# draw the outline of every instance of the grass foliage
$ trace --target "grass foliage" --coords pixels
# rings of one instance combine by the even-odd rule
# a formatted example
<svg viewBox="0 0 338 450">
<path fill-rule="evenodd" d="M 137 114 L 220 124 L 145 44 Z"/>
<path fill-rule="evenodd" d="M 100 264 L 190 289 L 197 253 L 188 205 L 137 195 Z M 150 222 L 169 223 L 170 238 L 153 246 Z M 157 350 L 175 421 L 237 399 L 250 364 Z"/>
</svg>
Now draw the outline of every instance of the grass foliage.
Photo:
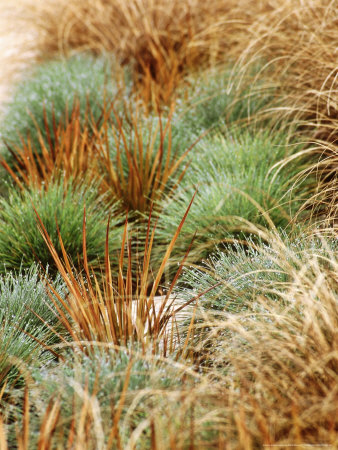
<svg viewBox="0 0 338 450">
<path fill-rule="evenodd" d="M 63 236 L 64 245 L 74 264 L 78 263 L 78 257 L 82 252 L 82 226 L 84 207 L 88 214 L 87 226 L 88 238 L 88 247 L 87 251 L 88 259 L 94 264 L 98 264 L 100 257 L 103 257 L 103 252 L 106 233 L 106 221 L 107 213 L 98 198 L 96 185 L 75 187 L 70 184 L 65 189 L 61 183 L 50 186 L 48 190 L 31 189 L 23 192 L 11 191 L 8 199 L 1 199 L 0 214 L 1 233 L 0 238 L 0 251 L 1 271 L 18 270 L 22 267 L 27 268 L 35 262 L 40 262 L 43 267 L 49 266 L 53 273 L 56 268 L 54 261 L 39 231 L 35 208 L 44 223 L 59 254 L 61 254 L 61 249 L 58 237 L 57 226 Z M 121 227 L 117 224 L 121 223 L 121 218 L 114 218 L 111 227 L 111 250 L 119 248 L 121 236 Z"/>
<path fill-rule="evenodd" d="M 40 133 L 45 145 L 48 145 L 48 130 L 53 130 L 53 120 L 57 123 L 66 122 L 70 118 L 65 114 L 66 108 L 70 112 L 76 99 L 78 99 L 81 113 L 80 117 L 84 120 L 87 102 L 89 103 L 92 115 L 97 122 L 102 112 L 103 97 L 112 100 L 118 91 L 118 84 L 112 80 L 112 64 L 110 60 L 104 57 L 98 58 L 85 54 L 73 56 L 69 59 L 62 59 L 58 61 L 45 62 L 36 68 L 32 69 L 27 78 L 19 83 L 12 99 L 7 106 L 6 113 L 1 125 L 1 133 L 2 139 L 8 142 L 10 146 L 16 146 L 20 148 L 29 140 L 34 149 L 40 149 L 41 145 L 39 137 Z M 53 142 L 57 137 L 50 132 Z M 47 122 L 48 129 L 45 124 Z"/>
<path fill-rule="evenodd" d="M 146 102 L 169 102 L 175 94 L 175 90 L 186 74 L 191 70 L 213 65 L 231 52 L 231 46 L 237 42 L 236 32 L 241 33 L 240 26 L 233 16 L 231 8 L 236 7 L 236 2 L 222 3 L 217 0 L 213 0 L 207 5 L 200 0 L 185 2 L 161 0 L 156 3 L 150 0 L 137 0 L 127 3 L 116 0 L 100 0 L 69 3 L 61 0 L 57 5 L 51 0 L 33 7 L 29 0 L 23 3 L 31 22 L 39 31 L 42 38 L 38 41 L 36 50 L 39 55 L 67 54 L 75 50 L 91 49 L 97 52 L 105 51 L 114 52 L 121 64 L 131 65 L 134 84 Z M 219 18 L 215 25 L 214 17 Z M 57 39 L 50 38 L 57 35 Z"/>
<path fill-rule="evenodd" d="M 70 294 L 66 301 L 50 286 L 57 299 L 54 303 L 59 313 L 58 318 L 71 335 L 74 342 L 85 353 L 91 342 L 112 343 L 116 346 L 127 345 L 131 342 L 140 342 L 144 348 L 152 344 L 156 349 L 161 341 L 164 354 L 168 345 L 172 352 L 173 338 L 169 339 L 166 330 L 168 323 L 173 321 L 174 314 L 185 306 L 176 309 L 171 294 L 182 269 L 183 260 L 165 295 L 157 303 L 155 297 L 159 292 L 160 284 L 169 258 L 189 209 L 188 209 L 162 256 L 160 265 L 156 273 L 153 273 L 150 263 L 156 225 L 151 231 L 151 215 L 149 216 L 147 232 L 143 254 L 143 260 L 138 261 L 135 270 L 135 262 L 131 249 L 131 241 L 128 235 L 128 221 L 125 222 L 120 253 L 118 260 L 117 275 L 114 279 L 110 257 L 110 235 L 109 230 L 110 222 L 108 221 L 105 245 L 105 264 L 101 271 L 101 278 L 97 277 L 88 263 L 89 259 L 87 244 L 89 236 L 86 231 L 86 216 L 83 217 L 83 267 L 84 275 L 76 274 L 70 260 L 60 232 L 58 231 L 59 241 L 62 251 L 62 259 L 58 255 L 56 248 L 40 216 L 38 216 L 42 238 L 45 242 L 57 268 Z M 84 340 L 87 344 L 83 345 Z"/>
<path fill-rule="evenodd" d="M 188 300 L 199 292 L 205 292 L 199 300 L 200 307 L 204 309 L 206 314 L 211 310 L 235 313 L 243 311 L 256 311 L 259 306 L 257 299 L 262 296 L 276 302 L 284 303 L 292 278 L 290 274 L 304 268 L 309 258 L 316 253 L 321 264 L 325 267 L 325 258 L 329 258 L 337 253 L 337 246 L 334 239 L 326 240 L 325 244 L 317 237 L 302 235 L 298 233 L 292 239 L 284 234 L 267 236 L 262 234 L 260 242 L 249 241 L 244 244 L 236 241 L 230 245 L 222 245 L 201 265 L 185 269 L 184 274 L 175 292 L 180 298 Z M 265 242 L 261 240 L 265 238 Z"/>
<path fill-rule="evenodd" d="M 266 79 L 259 77 L 261 64 L 251 67 L 251 72 L 242 76 L 241 83 L 237 85 L 232 76 L 232 64 L 224 67 L 204 70 L 188 78 L 187 86 L 183 86 L 178 90 L 179 94 L 176 113 L 177 123 L 181 122 L 187 134 L 200 135 L 223 127 L 230 128 L 235 124 L 257 122 L 264 119 L 258 116 L 274 101 L 274 85 L 269 86 Z"/>
<path fill-rule="evenodd" d="M 293 211 L 297 210 L 299 203 L 296 191 L 287 191 L 292 188 L 292 177 L 296 170 L 289 164 L 285 170 L 272 170 L 275 165 L 293 150 L 288 144 L 287 135 L 276 133 L 272 135 L 267 131 L 235 130 L 223 133 L 218 133 L 206 138 L 199 146 L 199 151 L 191 165 L 191 169 L 183 180 L 177 193 L 165 206 L 160 225 L 160 231 L 164 237 L 169 236 L 176 222 L 174 218 L 183 213 L 197 189 L 197 194 L 181 233 L 182 241 L 191 240 L 195 234 L 195 254 L 190 254 L 192 260 L 198 261 L 212 251 L 217 243 L 237 237 L 243 238 L 245 234 L 251 232 L 251 225 L 284 228 L 288 225 Z"/>
<path fill-rule="evenodd" d="M 33 266 L 27 270 L 21 270 L 15 275 L 9 272 L 0 277 L 0 321 L 1 325 L 0 364 L 0 390 L 5 386 L 13 388 L 19 381 L 23 384 L 23 379 L 30 377 L 28 366 L 39 364 L 42 365 L 51 360 L 55 359 L 56 352 L 52 350 L 52 345 L 58 342 L 57 332 L 63 332 L 56 315 L 56 311 L 50 301 L 45 284 L 40 278 L 37 266 Z M 64 294 L 64 287 L 59 278 L 55 283 L 55 287 L 62 297 Z M 55 328 L 54 333 L 51 328 Z"/>
<path fill-rule="evenodd" d="M 86 449 L 211 448 L 248 449 L 297 446 L 338 448 L 338 418 L 337 149 L 337 0 L 254 1 L 102 0 L 18 0 L 14 6 L 6 5 L 5 17 L 12 17 L 18 29 L 29 25 L 29 38 L 16 44 L 22 55 L 13 54 L 12 63 L 39 61 L 16 90 L 0 126 L 2 135 L 12 152 L 0 160 L 17 185 L 0 181 L 0 448 Z M 3 20 L 1 34 L 15 29 Z M 4 56 L 9 64 L 11 51 Z"/>
</svg>

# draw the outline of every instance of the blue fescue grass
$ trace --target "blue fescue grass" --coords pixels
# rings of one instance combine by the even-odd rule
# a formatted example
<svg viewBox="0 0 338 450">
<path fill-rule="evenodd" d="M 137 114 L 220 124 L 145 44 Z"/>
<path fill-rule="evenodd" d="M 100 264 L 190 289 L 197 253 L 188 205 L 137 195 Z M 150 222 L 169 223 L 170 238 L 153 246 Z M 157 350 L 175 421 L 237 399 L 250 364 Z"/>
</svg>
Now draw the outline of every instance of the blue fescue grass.
<svg viewBox="0 0 338 450">
<path fill-rule="evenodd" d="M 108 101 L 114 100 L 119 88 L 118 83 L 112 79 L 113 62 L 107 56 L 95 57 L 88 54 L 78 54 L 69 59 L 48 62 L 34 68 L 25 79 L 18 84 L 16 92 L 6 108 L 6 114 L 0 127 L 2 139 L 13 145 L 20 145 L 21 141 L 20 136 L 26 141 L 29 136 L 35 149 L 39 147 L 38 129 L 42 134 L 43 138 L 47 140 L 47 136 L 44 124 L 44 110 L 45 110 L 49 128 L 53 130 L 53 117 L 52 113 L 54 110 L 56 123 L 63 119 L 66 107 L 70 112 L 75 99 L 79 99 L 81 112 L 84 118 L 87 102 L 89 104 L 94 120 L 98 120 L 101 114 L 104 98 Z"/>
<path fill-rule="evenodd" d="M 197 233 L 195 240 L 196 257 L 191 253 L 192 260 L 199 261 L 212 252 L 216 243 L 236 237 L 245 237 L 249 222 L 257 226 L 264 226 L 272 225 L 278 228 L 284 228 L 288 225 L 293 213 L 299 206 L 298 192 L 294 189 L 292 194 L 287 192 L 292 186 L 292 176 L 297 172 L 297 167 L 290 165 L 281 170 L 270 170 L 295 148 L 288 144 L 288 134 L 260 130 L 240 129 L 234 128 L 230 131 L 219 132 L 204 139 L 193 156 L 192 163 L 175 196 L 165 204 L 159 228 L 162 237 L 169 235 L 176 225 L 178 217 L 183 215 L 196 190 L 196 196 L 181 233 L 182 242 L 187 242 Z"/>
<path fill-rule="evenodd" d="M 66 251 L 75 265 L 78 261 L 78 255 L 82 255 L 82 234 L 84 210 L 86 207 L 87 234 L 88 244 L 87 249 L 88 259 L 92 265 L 97 264 L 104 253 L 104 248 L 107 222 L 109 211 L 105 209 L 102 197 L 98 196 L 96 185 L 83 186 L 73 186 L 70 182 L 65 188 L 61 182 L 50 185 L 48 189 L 39 190 L 34 188 L 21 192 L 11 189 L 8 199 L 0 198 L 0 271 L 17 270 L 21 267 L 27 268 L 34 262 L 40 262 L 43 268 L 49 265 L 51 272 L 55 271 L 54 261 L 38 229 L 35 208 L 51 238 L 53 243 L 60 255 L 61 249 L 58 234 L 58 228 L 62 237 Z M 120 243 L 122 218 L 114 215 L 114 205 L 109 212 L 112 214 L 110 247 L 112 251 L 119 249 Z"/>
<path fill-rule="evenodd" d="M 27 374 L 29 365 L 44 364 L 55 358 L 54 354 L 46 348 L 59 341 L 57 333 L 65 334 L 58 320 L 52 303 L 47 293 L 46 286 L 40 279 L 37 266 L 33 266 L 26 270 L 19 270 L 17 274 L 9 273 L 0 276 L 0 322 L 1 326 L 0 335 L 0 390 L 6 383 L 7 387 L 14 386 L 18 380 L 22 381 Z M 55 288 L 62 296 L 65 291 L 64 286 L 57 277 L 54 283 Z M 54 327 L 55 332 L 51 331 L 50 327 Z"/>
<path fill-rule="evenodd" d="M 34 370 L 33 377 L 35 384 L 32 389 L 37 395 L 32 395 L 34 406 L 39 413 L 32 416 L 30 442 L 32 446 L 36 445 L 35 440 L 43 420 L 43 414 L 48 410 L 48 403 L 58 396 L 60 403 L 60 415 L 56 423 L 57 432 L 51 441 L 66 445 L 71 433 L 75 433 L 74 439 L 94 448 L 101 443 L 112 449 L 111 434 L 116 426 L 115 438 L 123 445 L 128 442 L 132 430 L 147 419 L 151 408 L 156 405 L 161 418 L 169 422 L 171 413 L 170 408 L 178 410 L 180 403 L 175 396 L 176 389 L 193 387 L 194 378 L 186 369 L 171 358 L 163 359 L 149 352 L 141 351 L 135 347 L 131 348 L 94 348 L 88 355 L 82 354 L 70 356 L 65 363 Z M 78 412 L 87 407 L 89 397 L 92 407 L 95 403 L 96 414 L 95 424 L 100 428 L 94 426 L 84 434 Z M 151 428 L 148 423 L 141 437 L 142 449 L 151 447 Z M 162 402 L 164 400 L 162 408 L 157 404 Z M 178 428 L 182 425 L 171 423 Z M 62 428 L 63 439 L 59 434 Z M 11 427 L 14 436 L 14 427 Z M 174 399 L 167 398 L 172 395 Z"/>
<path fill-rule="evenodd" d="M 217 130 L 218 127 L 228 127 L 236 123 L 254 121 L 259 119 L 259 115 L 273 100 L 274 89 L 272 85 L 268 85 L 266 80 L 255 80 L 254 75 L 259 72 L 259 66 L 253 68 L 249 78 L 238 83 L 238 80 L 232 78 L 231 66 L 227 66 L 222 69 L 218 68 L 197 74 L 188 79 L 186 88 L 182 88 L 178 95 L 176 116 L 178 128 L 181 128 L 181 133 L 183 138 L 183 130 L 188 134 L 198 136 L 207 131 Z"/>
<path fill-rule="evenodd" d="M 338 250 L 337 241 L 331 237 L 325 240 L 323 246 L 323 240 L 315 236 L 309 235 L 299 227 L 293 236 L 285 233 L 267 235 L 266 241 L 249 239 L 245 245 L 240 242 L 219 246 L 215 252 L 198 267 L 186 267 L 180 281 L 175 290 L 176 295 L 183 299 L 190 299 L 199 294 L 204 293 L 199 300 L 199 305 L 205 312 L 220 311 L 231 313 L 239 313 L 245 311 L 257 312 L 259 297 L 266 298 L 283 305 L 286 295 L 293 281 L 294 274 L 306 268 L 310 272 L 306 265 L 313 255 L 317 255 L 323 269 L 330 270 L 330 261 Z"/>
</svg>

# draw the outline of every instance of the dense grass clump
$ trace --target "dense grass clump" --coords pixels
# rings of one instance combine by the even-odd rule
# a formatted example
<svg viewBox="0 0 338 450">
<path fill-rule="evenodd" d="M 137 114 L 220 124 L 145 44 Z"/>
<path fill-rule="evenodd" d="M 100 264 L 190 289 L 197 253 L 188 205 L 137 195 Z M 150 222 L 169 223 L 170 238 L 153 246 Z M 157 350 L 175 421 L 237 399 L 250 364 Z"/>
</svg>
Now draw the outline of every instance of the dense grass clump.
<svg viewBox="0 0 338 450">
<path fill-rule="evenodd" d="M 337 404 L 338 358 L 337 327 L 338 323 L 337 304 L 337 252 L 335 246 L 332 250 L 322 236 L 314 247 L 308 246 L 300 259 L 291 248 L 287 255 L 292 264 L 284 263 L 285 253 L 283 242 L 273 236 L 271 242 L 276 252 L 276 260 L 288 278 L 288 282 L 273 287 L 276 295 L 280 297 L 279 301 L 270 298 L 269 285 L 266 293 L 262 290 L 260 295 L 256 295 L 256 310 L 235 315 L 226 313 L 214 320 L 207 315 L 197 328 L 196 336 L 201 345 L 193 347 L 196 352 L 203 351 L 208 342 L 212 356 L 208 361 L 216 368 L 215 373 L 224 373 L 223 381 L 231 383 L 230 392 L 237 392 L 236 400 L 229 402 L 229 392 L 220 386 L 216 403 L 221 408 L 228 404 L 223 411 L 230 420 L 224 430 L 231 441 L 240 443 L 251 442 L 255 446 L 278 444 L 282 447 L 291 442 L 316 445 L 325 444 L 335 447 L 337 443 Z M 208 328 L 207 339 L 200 341 L 202 330 Z M 324 249 L 321 253 L 320 246 Z"/>
<path fill-rule="evenodd" d="M 61 250 L 58 235 L 58 228 L 62 236 L 65 248 L 74 264 L 78 262 L 78 255 L 82 254 L 82 229 L 84 209 L 86 208 L 87 222 L 88 246 L 87 252 L 88 258 L 93 264 L 97 263 L 104 252 L 107 213 L 101 206 L 102 199 L 97 195 L 97 189 L 94 185 L 73 187 L 70 183 L 65 189 L 61 183 L 48 186 L 48 190 L 29 189 L 21 193 L 13 190 L 9 194 L 9 199 L 0 199 L 0 271 L 17 270 L 21 267 L 30 267 L 33 262 L 40 262 L 44 268 L 49 265 L 51 272 L 55 271 L 54 261 L 37 226 L 37 213 L 41 219 L 51 238 L 59 254 Z M 120 229 L 117 225 L 121 219 L 114 217 L 111 228 L 111 250 L 119 248 L 120 236 Z"/>
<path fill-rule="evenodd" d="M 244 123 L 257 122 L 260 118 L 259 114 L 273 102 L 274 88 L 272 84 L 268 84 L 266 79 L 259 77 L 260 64 L 251 68 L 251 72 L 238 83 L 234 78 L 231 64 L 222 68 L 205 70 L 187 79 L 187 85 L 178 90 L 179 95 L 177 100 L 176 117 L 177 126 L 183 128 L 186 134 L 200 136 L 204 133 L 216 130 L 222 127 L 232 127 L 234 123 Z"/>
<path fill-rule="evenodd" d="M 18 85 L 12 100 L 7 105 L 6 114 L 0 128 L 2 137 L 15 151 L 15 146 L 20 147 L 22 138 L 25 142 L 29 139 L 33 147 L 37 149 L 41 147 L 39 132 L 46 145 L 48 144 L 48 130 L 49 128 L 52 140 L 56 139 L 52 132 L 53 128 L 53 121 L 57 124 L 67 121 L 69 117 L 65 117 L 66 111 L 70 112 L 76 99 L 78 98 L 82 119 L 84 119 L 87 104 L 89 104 L 92 116 L 97 121 L 102 113 L 102 106 L 104 98 L 111 102 L 118 91 L 118 83 L 112 80 L 112 73 L 113 67 L 110 59 L 103 57 L 95 57 L 88 54 L 80 54 L 65 60 L 46 62 L 31 71 L 28 77 Z"/>
<path fill-rule="evenodd" d="M 45 283 L 40 280 L 37 266 L 33 266 L 29 269 L 19 271 L 15 276 L 10 272 L 0 276 L 0 322 L 1 326 L 0 337 L 0 390 L 5 385 L 12 388 L 17 382 L 29 377 L 29 365 L 43 364 L 55 358 L 55 352 L 47 349 L 59 340 L 57 333 L 64 333 L 56 316 L 56 312 L 48 295 Z M 56 289 L 63 297 L 65 289 L 59 278 L 53 283 Z M 54 332 L 49 328 L 54 326 Z"/>
<path fill-rule="evenodd" d="M 217 0 L 212 0 L 207 5 L 201 0 L 186 2 L 161 0 L 156 2 L 146 0 L 124 3 L 118 0 L 100 0 L 69 3 L 63 0 L 56 5 L 53 1 L 47 1 L 34 8 L 29 0 L 24 2 L 26 12 L 30 18 L 30 24 L 39 31 L 41 38 L 35 47 L 39 56 L 58 54 L 61 50 L 65 53 L 85 48 L 99 52 L 103 50 L 116 54 L 120 62 L 131 66 L 134 82 L 146 102 L 157 101 L 168 102 L 175 94 L 176 88 L 189 71 L 210 66 L 229 57 L 233 46 L 239 41 L 238 33 L 246 37 L 232 10 L 237 10 L 237 2 L 222 3 Z M 214 16 L 218 19 L 215 25 Z"/>
<path fill-rule="evenodd" d="M 250 222 L 257 226 L 271 225 L 280 228 L 285 228 L 299 203 L 294 191 L 292 203 L 290 199 L 291 178 L 296 168 L 289 166 L 285 170 L 270 170 L 293 149 L 288 146 L 287 135 L 277 133 L 271 136 L 267 131 L 233 130 L 223 134 L 219 133 L 206 139 L 199 146 L 199 151 L 191 165 L 191 169 L 184 179 L 175 196 L 165 205 L 159 230 L 164 236 L 171 233 L 178 217 L 183 214 L 195 191 L 197 193 L 181 234 L 185 241 L 191 239 L 195 233 L 196 254 L 190 254 L 193 260 L 198 261 L 212 251 L 216 243 L 238 236 L 243 238 L 246 232 L 250 232 Z"/>
<path fill-rule="evenodd" d="M 198 293 L 205 292 L 199 300 L 199 305 L 207 313 L 213 311 L 221 311 L 235 313 L 243 311 L 255 311 L 258 305 L 257 298 L 263 296 L 277 302 L 284 303 L 284 296 L 292 279 L 291 273 L 296 270 L 300 270 L 306 263 L 309 256 L 315 252 L 322 257 L 321 263 L 334 252 L 338 251 L 335 240 L 326 241 L 324 247 L 320 239 L 304 235 L 299 237 L 299 231 L 297 237 L 291 238 L 285 234 L 274 236 L 275 243 L 267 243 L 248 240 L 245 245 L 236 241 L 230 245 L 222 245 L 200 266 L 186 269 L 179 285 L 175 290 L 180 298 L 188 300 Z"/>
<path fill-rule="evenodd" d="M 276 0 L 272 8 L 267 8 L 263 15 L 248 27 L 248 35 L 251 35 L 250 44 L 243 53 L 239 66 L 250 67 L 250 62 L 262 56 L 268 63 L 269 79 L 277 81 L 279 87 L 276 94 L 281 101 L 282 107 L 269 112 L 277 116 L 295 120 L 303 134 L 303 139 L 308 142 L 309 171 L 316 172 L 316 182 L 312 186 L 312 194 L 307 203 L 308 212 L 318 220 L 328 217 L 326 224 L 335 225 L 338 210 L 337 183 L 337 149 L 338 85 L 336 55 L 338 40 L 337 22 L 338 16 L 338 5 L 336 0 L 316 0 L 310 3 L 298 1 L 291 3 Z M 277 64 L 270 63 L 277 60 Z M 266 77 L 263 70 L 262 77 Z"/>
<path fill-rule="evenodd" d="M 39 430 L 43 425 L 44 414 L 51 414 L 48 405 L 57 395 L 58 399 L 59 411 L 54 428 L 49 430 L 51 442 L 66 445 L 70 439 L 85 448 L 96 448 L 104 445 L 112 449 L 112 443 L 118 441 L 122 448 L 131 441 L 131 432 L 150 417 L 150 422 L 156 418 L 149 415 L 149 408 L 162 395 L 171 395 L 177 388 L 182 387 L 184 377 L 186 385 L 191 384 L 193 377 L 186 374 L 184 368 L 175 367 L 175 362 L 171 359 L 164 361 L 148 353 L 140 352 L 134 347 L 133 349 L 123 348 L 119 350 L 96 348 L 87 356 L 83 354 L 68 359 L 66 363 L 34 372 L 35 385 L 32 390 L 33 403 L 39 412 L 38 416 L 31 416 L 31 427 L 30 444 L 39 437 Z M 144 426 L 142 445 L 149 448 L 151 441 L 152 427 L 149 422 Z M 171 413 L 162 409 L 162 419 Z M 60 438 L 61 429 L 64 437 Z M 84 415 L 82 419 L 79 410 Z"/>
</svg>

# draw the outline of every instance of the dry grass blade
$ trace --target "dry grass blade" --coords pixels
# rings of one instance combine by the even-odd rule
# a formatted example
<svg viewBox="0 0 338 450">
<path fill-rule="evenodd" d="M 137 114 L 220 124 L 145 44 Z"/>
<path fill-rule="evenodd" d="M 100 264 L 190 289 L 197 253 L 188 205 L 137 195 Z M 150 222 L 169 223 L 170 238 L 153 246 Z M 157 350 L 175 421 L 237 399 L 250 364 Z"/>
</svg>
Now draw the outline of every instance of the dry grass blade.
<svg viewBox="0 0 338 450">
<path fill-rule="evenodd" d="M 61 408 L 59 400 L 52 399 L 48 404 L 44 416 L 39 433 L 38 446 L 37 445 L 38 450 L 48 450 L 51 446 L 51 440 L 55 431 L 56 426 L 60 415 L 60 410 Z"/>
<path fill-rule="evenodd" d="M 161 113 L 158 113 L 158 123 L 154 130 L 151 122 L 148 132 L 150 137 L 145 138 L 146 132 L 142 119 L 146 114 L 145 110 L 137 107 L 134 111 L 126 106 L 126 114 L 129 124 L 123 125 L 123 118 L 113 109 L 114 119 L 108 129 L 106 122 L 104 126 L 94 131 L 96 138 L 95 144 L 98 150 L 98 163 L 103 177 L 101 188 L 104 192 L 108 192 L 115 200 L 120 200 L 126 209 L 142 212 L 149 212 L 151 205 L 158 202 L 165 194 L 172 193 L 177 187 L 185 173 L 187 166 L 183 167 L 183 163 L 194 144 L 179 154 L 178 149 L 172 150 L 171 122 L 173 113 L 173 105 L 167 118 L 165 127 L 163 127 Z M 112 147 L 109 143 L 109 133 L 114 137 L 114 159 L 112 155 Z"/>
<path fill-rule="evenodd" d="M 190 205 L 164 255 L 162 264 L 152 283 L 151 280 L 151 270 L 149 266 L 149 261 L 155 230 L 153 230 L 149 240 L 151 215 L 148 222 L 147 240 L 141 273 L 134 274 L 132 268 L 132 260 L 131 245 L 128 236 L 128 223 L 126 219 L 119 261 L 119 273 L 116 281 L 112 276 L 109 254 L 109 222 L 107 228 L 104 272 L 101 281 L 91 270 L 88 264 L 86 250 L 86 223 L 84 210 L 83 229 L 83 260 L 84 274 L 76 274 L 65 251 L 60 233 L 59 238 L 62 251 L 62 260 L 58 255 L 38 214 L 39 229 L 52 255 L 56 265 L 70 293 L 65 301 L 49 283 L 51 300 L 55 305 L 60 321 L 68 331 L 74 341 L 84 350 L 81 341 L 91 342 L 96 341 L 116 344 L 116 346 L 125 345 L 130 341 L 138 341 L 145 345 L 149 341 L 156 341 L 161 335 L 172 313 L 162 306 L 157 314 L 155 310 L 155 297 L 167 263 L 173 248 L 192 203 L 192 199 Z M 173 282 L 163 303 L 166 304 L 174 284 Z M 151 284 L 151 290 L 149 298 L 146 294 Z M 164 321 L 162 315 L 166 316 Z"/>
<path fill-rule="evenodd" d="M 95 148 L 88 118 L 89 110 L 88 104 L 84 119 L 81 116 L 79 100 L 75 100 L 71 111 L 66 110 L 63 117 L 56 125 L 54 110 L 52 112 L 52 126 L 48 122 L 45 108 L 44 112 L 44 129 L 47 139 L 43 138 L 41 131 L 36 122 L 40 148 L 33 148 L 29 137 L 21 137 L 21 146 L 16 146 L 12 148 L 7 144 L 8 149 L 12 155 L 14 163 L 12 168 L 3 157 L 1 163 L 22 190 L 25 186 L 43 187 L 47 188 L 50 183 L 61 178 L 65 184 L 71 179 L 77 181 L 86 177 L 90 180 L 97 176 L 97 170 L 95 166 Z"/>
<path fill-rule="evenodd" d="M 175 89 L 189 71 L 212 65 L 228 60 L 234 49 L 247 35 L 243 25 L 251 21 L 252 12 L 265 8 L 265 3 L 256 5 L 249 2 L 250 8 L 233 0 L 229 1 L 211 0 L 206 4 L 203 0 L 191 0 L 184 2 L 177 0 L 132 0 L 127 2 L 122 0 L 79 0 L 65 1 L 46 0 L 40 3 L 29 0 L 20 0 L 24 7 L 22 15 L 36 31 L 39 37 L 36 42 L 36 53 L 42 57 L 69 53 L 89 49 L 99 52 L 105 51 L 116 55 L 121 64 L 131 66 L 135 87 L 147 103 L 152 102 L 155 107 L 158 101 L 169 103 L 175 95 Z"/>
<path fill-rule="evenodd" d="M 4 422 L 2 417 L 0 413 L 0 449 L 3 450 L 8 450 L 7 440 L 6 437 L 7 437 L 6 434 Z"/>
<path fill-rule="evenodd" d="M 265 68 L 269 78 L 276 81 L 281 106 L 274 111 L 278 118 L 293 119 L 303 139 L 308 140 L 308 147 L 314 150 L 309 156 L 308 164 L 309 172 L 315 173 L 317 183 L 313 183 L 312 201 L 307 204 L 313 217 L 322 221 L 324 215 L 330 214 L 330 226 L 337 221 L 337 197 L 334 193 L 337 189 L 337 179 L 335 175 L 337 170 L 338 88 L 337 59 L 336 54 L 338 43 L 338 4 L 336 0 L 317 0 L 310 2 L 297 1 L 291 2 L 276 1 L 271 2 L 271 8 L 265 10 L 248 29 L 248 34 L 251 34 L 250 45 L 244 49 L 239 67 L 245 61 L 245 67 L 250 67 L 251 63 L 260 58 L 267 62 Z M 323 150 L 318 152 L 312 142 L 319 142 Z"/>
</svg>

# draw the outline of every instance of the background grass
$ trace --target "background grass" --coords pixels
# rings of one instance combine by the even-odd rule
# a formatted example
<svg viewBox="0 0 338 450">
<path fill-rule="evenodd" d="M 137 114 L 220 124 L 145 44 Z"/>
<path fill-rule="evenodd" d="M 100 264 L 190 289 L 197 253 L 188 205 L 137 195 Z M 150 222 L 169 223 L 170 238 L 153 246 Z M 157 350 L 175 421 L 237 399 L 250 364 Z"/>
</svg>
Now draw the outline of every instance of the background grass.
<svg viewBox="0 0 338 450">
<path fill-rule="evenodd" d="M 56 124 L 64 120 L 66 108 L 70 112 L 75 100 L 79 99 L 82 119 L 84 119 L 86 107 L 88 101 L 94 120 L 98 120 L 102 112 L 103 100 L 106 96 L 108 102 L 114 100 L 119 89 L 118 81 L 113 81 L 112 74 L 114 69 L 112 60 L 108 57 L 95 57 L 89 54 L 80 54 L 67 59 L 63 59 L 56 61 L 46 62 L 30 70 L 25 80 L 19 83 L 11 101 L 8 103 L 1 127 L 1 137 L 12 146 L 20 146 L 22 138 L 26 143 L 29 138 L 34 148 L 39 149 L 40 145 L 38 134 L 40 130 L 44 141 L 48 143 L 44 122 L 44 109 L 46 113 L 47 121 L 50 131 L 53 129 L 53 118 L 52 112 L 54 111 Z"/>
</svg>

